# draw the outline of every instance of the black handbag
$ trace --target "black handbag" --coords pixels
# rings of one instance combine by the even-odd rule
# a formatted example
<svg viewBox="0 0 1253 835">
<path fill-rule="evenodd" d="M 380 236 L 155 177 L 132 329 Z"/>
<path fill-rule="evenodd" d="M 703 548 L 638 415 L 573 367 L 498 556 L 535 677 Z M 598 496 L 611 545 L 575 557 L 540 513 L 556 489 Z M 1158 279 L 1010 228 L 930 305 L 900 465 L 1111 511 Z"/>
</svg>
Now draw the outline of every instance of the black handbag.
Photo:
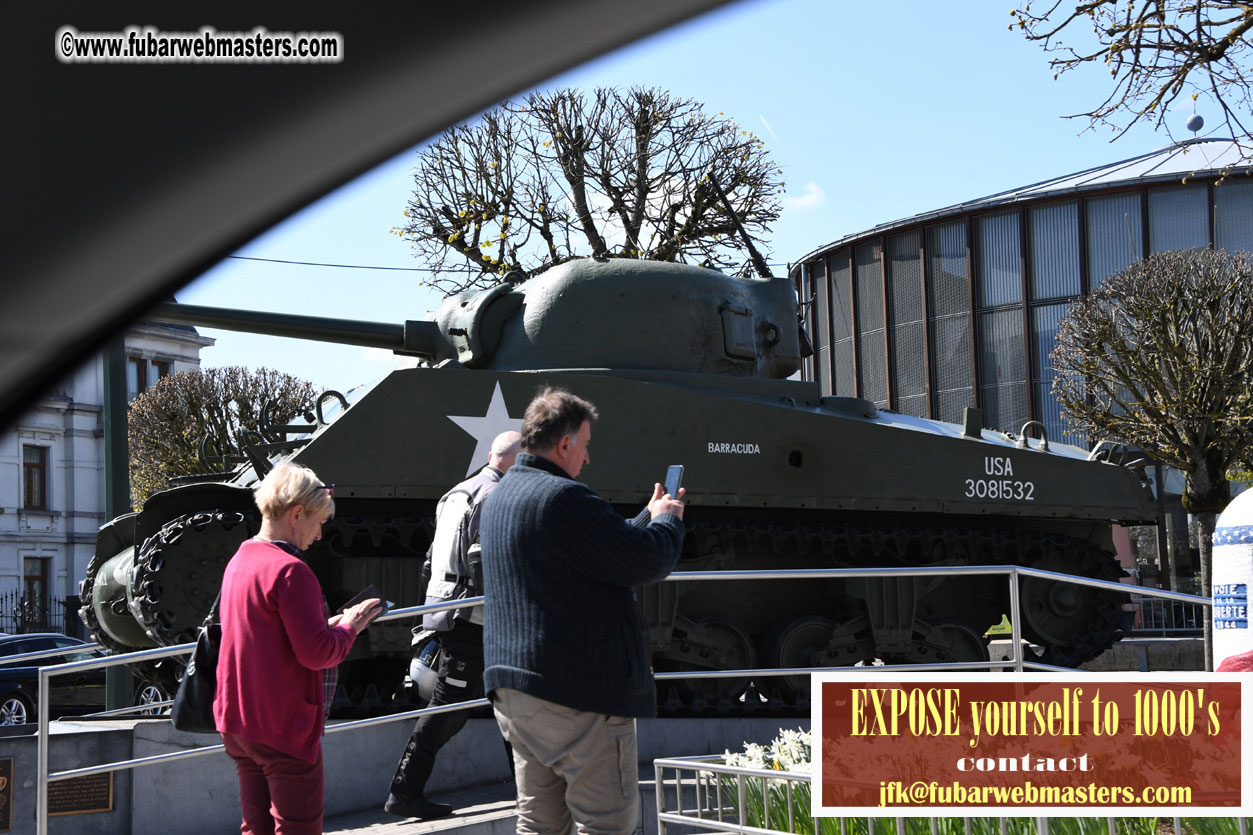
<svg viewBox="0 0 1253 835">
<path fill-rule="evenodd" d="M 220 598 L 220 592 L 208 615 L 198 630 L 197 641 L 174 699 L 171 714 L 171 721 L 178 730 L 195 733 L 217 733 L 213 712 L 213 705 L 216 689 L 216 669 L 221 638 L 221 626 L 214 622 Z"/>
</svg>

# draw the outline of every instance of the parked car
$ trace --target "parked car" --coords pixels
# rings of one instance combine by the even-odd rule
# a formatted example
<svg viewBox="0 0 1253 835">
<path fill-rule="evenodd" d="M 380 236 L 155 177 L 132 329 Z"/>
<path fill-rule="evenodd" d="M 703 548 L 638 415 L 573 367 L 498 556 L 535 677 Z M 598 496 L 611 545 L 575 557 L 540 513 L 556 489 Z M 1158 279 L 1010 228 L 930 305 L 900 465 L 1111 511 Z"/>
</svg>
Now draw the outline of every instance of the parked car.
<svg viewBox="0 0 1253 835">
<path fill-rule="evenodd" d="M 37 721 L 38 666 L 70 662 L 104 655 L 100 649 L 80 639 L 58 633 L 33 633 L 0 636 L 0 726 L 24 724 Z M 53 677 L 49 701 L 49 711 L 52 718 L 84 715 L 106 709 L 105 669 L 89 669 Z M 23 664 L 2 664 L 4 657 L 64 647 L 65 654 L 39 659 Z M 134 688 L 135 705 L 149 704 L 168 699 L 157 687 L 141 684 Z M 143 712 L 149 716 L 160 709 Z"/>
</svg>

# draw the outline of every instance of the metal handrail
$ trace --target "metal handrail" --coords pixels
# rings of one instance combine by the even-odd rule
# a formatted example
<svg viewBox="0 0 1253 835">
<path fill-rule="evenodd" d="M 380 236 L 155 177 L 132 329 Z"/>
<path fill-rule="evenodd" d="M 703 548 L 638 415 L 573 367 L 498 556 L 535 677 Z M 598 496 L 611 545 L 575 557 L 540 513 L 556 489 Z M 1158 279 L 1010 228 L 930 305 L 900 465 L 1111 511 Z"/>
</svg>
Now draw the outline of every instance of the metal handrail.
<svg viewBox="0 0 1253 835">
<path fill-rule="evenodd" d="M 1129 595 L 1133 587 L 1138 594 L 1212 606 L 1211 598 L 1139 587 L 1037 569 L 1003 566 L 938 566 L 903 568 L 780 569 L 753 571 L 706 571 L 674 572 L 663 580 L 668 582 L 779 579 L 817 579 L 835 577 L 902 577 L 963 574 L 982 575 L 1005 574 L 1009 583 L 1012 659 L 1001 662 L 956 662 L 949 664 L 886 665 L 862 668 L 868 671 L 891 671 L 1001 668 L 1012 666 L 1018 673 L 1027 668 L 1050 671 L 1073 670 L 1023 660 L 1018 579 L 1026 576 L 1112 590 Z M 83 669 L 102 668 L 186 654 L 195 648 L 195 643 L 143 650 L 118 655 L 39 667 L 36 821 L 39 835 L 47 835 L 48 815 L 48 784 L 76 777 L 200 756 L 224 749 L 222 745 L 204 746 L 177 752 L 59 772 L 49 773 L 48 705 L 50 677 Z M 327 726 L 326 733 L 333 733 L 425 715 L 486 706 L 486 698 Z M 655 678 L 710 678 L 809 674 L 828 671 L 829 667 L 776 670 L 700 671 L 655 674 Z M 483 605 L 484 597 L 478 596 L 460 600 L 395 609 L 375 618 L 373 622 L 383 622 L 454 609 Z"/>
<path fill-rule="evenodd" d="M 45 650 L 40 650 L 14 655 L 0 656 L 0 666 L 4 666 L 23 662 L 99 649 L 104 650 L 98 643 L 93 642 Z"/>
</svg>

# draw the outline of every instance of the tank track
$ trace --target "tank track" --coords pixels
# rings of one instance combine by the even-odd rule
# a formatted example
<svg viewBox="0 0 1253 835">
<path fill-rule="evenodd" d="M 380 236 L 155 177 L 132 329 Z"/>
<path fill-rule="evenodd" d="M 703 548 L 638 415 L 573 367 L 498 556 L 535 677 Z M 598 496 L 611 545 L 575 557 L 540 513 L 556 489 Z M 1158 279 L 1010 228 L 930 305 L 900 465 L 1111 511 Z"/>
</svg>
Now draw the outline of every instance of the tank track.
<svg viewBox="0 0 1253 835">
<path fill-rule="evenodd" d="M 775 521 L 750 522 L 704 518 L 686 524 L 690 543 L 677 570 L 755 567 L 845 567 L 1014 564 L 1115 581 L 1123 574 L 1115 559 L 1093 542 L 1053 534 L 1019 530 L 831 524 L 816 526 Z M 130 609 L 160 646 L 188 642 L 211 605 L 226 565 L 239 543 L 257 531 L 260 516 L 230 511 L 210 511 L 177 517 L 142 544 L 134 571 Z M 1023 634 L 1042 649 L 1036 661 L 1073 667 L 1100 654 L 1118 639 L 1125 619 L 1121 595 L 1087 588 L 1074 595 L 1056 593 L 1061 584 L 1029 579 L 1022 583 Z M 678 669 L 721 669 L 850 665 L 880 657 L 867 621 L 836 632 L 817 659 L 803 642 L 798 651 L 778 645 L 778 629 L 744 629 L 735 622 L 743 607 L 715 599 L 722 607 L 714 612 L 684 611 L 684 593 L 679 596 L 677 614 L 693 617 L 733 646 L 724 656 Z M 955 610 L 934 618 L 949 645 L 919 638 L 888 656 L 895 662 L 986 659 L 984 632 L 1009 610 L 1006 582 L 993 577 L 996 600 L 989 600 L 986 587 L 979 590 L 982 609 L 967 603 L 961 581 L 943 577 L 920 582 L 919 603 L 936 596 L 959 597 Z M 763 677 L 711 688 L 708 680 L 692 680 L 690 687 L 667 682 L 658 688 L 662 715 L 789 714 L 808 711 L 805 683 Z M 324 548 L 338 556 L 360 535 L 377 545 L 380 538 L 403 540 L 415 551 L 433 528 L 433 516 L 337 516 L 324 530 Z M 823 603 L 847 594 L 849 581 L 831 581 L 834 585 L 806 587 L 812 604 L 789 609 L 769 601 L 787 599 L 787 595 L 753 593 L 757 608 L 787 613 L 775 626 L 790 626 L 792 635 L 820 634 L 842 620 L 838 606 Z M 107 639 L 92 614 L 90 591 L 102 557 L 94 556 L 83 584 L 82 618 L 103 644 L 116 651 L 128 650 Z M 379 689 L 366 686 L 367 699 L 336 696 L 341 713 L 386 712 Z M 181 675 L 181 662 L 140 670 L 141 677 L 172 693 Z M 175 612 L 166 606 L 167 561 L 181 585 L 193 580 L 194 592 L 180 591 L 184 611 Z M 691 589 L 728 588 L 728 583 L 692 583 Z M 657 669 L 675 668 L 662 662 Z"/>
</svg>

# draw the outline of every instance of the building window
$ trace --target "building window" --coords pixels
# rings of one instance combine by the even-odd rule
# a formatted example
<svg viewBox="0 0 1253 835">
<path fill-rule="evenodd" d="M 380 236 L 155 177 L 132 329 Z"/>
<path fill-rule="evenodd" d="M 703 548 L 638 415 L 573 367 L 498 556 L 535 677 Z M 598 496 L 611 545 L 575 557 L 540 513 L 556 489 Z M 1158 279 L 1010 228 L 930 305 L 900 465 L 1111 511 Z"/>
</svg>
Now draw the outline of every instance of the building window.
<svg viewBox="0 0 1253 835">
<path fill-rule="evenodd" d="M 26 601 L 41 610 L 46 609 L 46 600 L 48 580 L 48 558 L 24 557 L 24 589 Z"/>
<path fill-rule="evenodd" d="M 891 237 L 887 242 L 887 262 L 889 277 L 890 302 L 888 310 L 891 333 L 890 373 L 893 386 L 893 409 L 901 413 L 919 417 L 928 417 L 926 389 L 926 352 L 923 313 L 923 295 L 921 261 L 921 232 L 916 230 Z"/>
<path fill-rule="evenodd" d="M 127 376 L 127 396 L 129 401 L 153 385 L 159 380 L 169 375 L 170 371 L 170 365 L 169 361 L 149 360 L 134 356 L 128 357 Z"/>
<path fill-rule="evenodd" d="M 928 264 L 927 299 L 932 352 L 933 391 L 934 395 L 933 414 L 939 420 L 960 423 L 965 409 L 974 405 L 970 335 L 970 293 L 967 264 L 965 223 L 959 220 L 928 228 L 926 234 Z"/>
<path fill-rule="evenodd" d="M 1022 303 L 1021 245 L 1018 212 L 1009 212 L 977 218 L 975 223 L 977 245 L 979 253 L 979 269 L 980 307 L 985 308 Z"/>
<path fill-rule="evenodd" d="M 842 249 L 828 260 L 828 273 L 830 280 L 831 311 L 832 380 L 831 393 L 838 396 L 856 396 L 856 374 L 853 335 L 853 295 L 851 275 L 850 254 L 849 249 Z"/>
<path fill-rule="evenodd" d="M 23 558 L 24 590 L 21 611 L 21 629 L 29 633 L 50 630 L 48 606 L 48 573 L 50 559 L 28 556 Z"/>
<path fill-rule="evenodd" d="M 48 509 L 47 500 L 48 451 L 45 446 L 23 445 L 23 509 L 44 510 Z"/>
<path fill-rule="evenodd" d="M 1232 252 L 1243 251 L 1253 251 L 1253 183 L 1228 182 L 1214 188 L 1215 246 Z"/>
<path fill-rule="evenodd" d="M 1032 299 L 1037 300 L 1075 297 L 1080 294 L 1079 228 L 1077 203 L 1069 202 L 1033 208 L 1030 212 L 1032 243 Z"/>
<path fill-rule="evenodd" d="M 830 288 L 827 280 L 825 258 L 807 263 L 802 277 L 807 289 L 814 286 L 822 288 L 813 294 L 815 306 L 814 340 L 813 345 L 814 355 L 809 361 L 816 361 L 815 366 L 819 371 L 816 379 L 820 386 L 821 395 L 832 394 L 830 328 L 831 319 L 830 310 Z"/>
<path fill-rule="evenodd" d="M 857 359 L 860 383 L 860 397 L 873 402 L 877 408 L 888 408 L 886 336 L 882 265 L 880 261 L 880 245 L 876 242 L 857 247 L 854 251 L 854 270 L 857 336 Z"/>
<path fill-rule="evenodd" d="M 1134 192 L 1089 199 L 1086 203 L 1088 268 L 1090 287 L 1095 291 L 1107 277 L 1120 271 L 1141 258 L 1143 253 L 1141 207 L 1141 192 Z"/>
<path fill-rule="evenodd" d="M 1208 194 L 1205 186 L 1196 187 L 1157 189 L 1149 192 L 1149 232 L 1150 251 L 1154 253 L 1173 250 L 1183 250 L 1209 246 Z"/>
<path fill-rule="evenodd" d="M 979 292 L 978 336 L 980 383 L 980 405 L 985 413 L 985 423 L 988 427 L 1016 433 L 1027 419 L 1026 398 L 1027 371 L 1024 335 L 1020 221 L 1017 211 L 975 218 Z"/>
<path fill-rule="evenodd" d="M 1020 307 L 979 313 L 979 355 L 981 382 L 980 395 L 986 426 L 1008 432 L 1017 432 L 1027 419 L 1025 390 L 1027 373 L 1024 346 L 1022 312 Z"/>
<path fill-rule="evenodd" d="M 1032 309 L 1033 337 L 1031 370 L 1033 384 L 1035 388 L 1035 403 L 1038 420 L 1044 424 L 1049 438 L 1056 441 L 1083 444 L 1087 441 L 1079 434 L 1066 435 L 1067 427 L 1062 418 L 1060 406 L 1052 395 L 1052 385 L 1055 375 L 1051 355 L 1056 345 L 1056 334 L 1059 323 L 1068 311 L 1069 303 L 1038 305 Z"/>
</svg>

